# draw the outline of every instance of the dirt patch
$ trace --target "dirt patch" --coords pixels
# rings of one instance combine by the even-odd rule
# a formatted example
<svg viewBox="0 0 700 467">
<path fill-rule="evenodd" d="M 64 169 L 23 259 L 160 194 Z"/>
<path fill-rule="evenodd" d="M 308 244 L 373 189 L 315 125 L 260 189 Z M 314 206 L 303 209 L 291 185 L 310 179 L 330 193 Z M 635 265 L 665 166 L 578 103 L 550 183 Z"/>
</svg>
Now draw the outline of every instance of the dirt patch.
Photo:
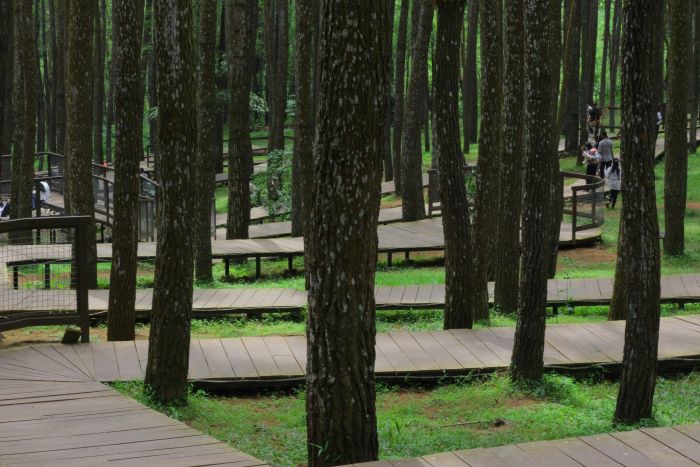
<svg viewBox="0 0 700 467">
<path fill-rule="evenodd" d="M 613 263 L 616 261 L 616 254 L 607 250 L 596 248 L 578 248 L 576 249 L 562 250 L 558 253 L 560 257 L 564 257 L 569 259 L 577 264 L 590 264 Z M 564 265 L 559 264 L 558 268 L 564 267 Z"/>
<path fill-rule="evenodd" d="M 65 328 L 57 326 L 45 327 L 28 328 L 6 331 L 2 333 L 3 339 L 0 339 L 0 349 L 10 348 L 35 344 L 52 343 L 56 343 L 60 342 L 63 336 Z M 107 342 L 107 330 L 103 327 L 90 329 L 91 342 Z M 136 328 L 136 339 L 148 339 L 148 328 Z"/>
</svg>

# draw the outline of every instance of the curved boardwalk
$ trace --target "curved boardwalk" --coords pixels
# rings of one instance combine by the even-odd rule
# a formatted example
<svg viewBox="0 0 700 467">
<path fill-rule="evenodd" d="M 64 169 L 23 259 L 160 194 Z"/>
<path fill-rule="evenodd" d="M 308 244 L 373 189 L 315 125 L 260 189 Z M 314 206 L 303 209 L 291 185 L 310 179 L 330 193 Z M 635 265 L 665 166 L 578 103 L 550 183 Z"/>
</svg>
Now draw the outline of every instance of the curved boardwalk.
<svg viewBox="0 0 700 467">
<path fill-rule="evenodd" d="M 522 467 L 559 466 L 631 466 L 695 466 L 700 464 L 700 424 L 689 424 L 680 426 L 659 428 L 645 428 L 638 430 L 565 439 L 561 440 L 532 442 L 489 448 L 481 448 L 428 455 L 417 458 L 367 463 L 355 465 L 379 467 L 405 466 L 418 467 L 445 466 L 458 467 L 467 466 Z"/>
<path fill-rule="evenodd" d="M 509 365 L 513 343 L 514 327 L 493 327 L 473 330 L 466 329 L 424 332 L 397 331 L 377 334 L 375 373 L 378 379 L 403 381 L 412 378 L 431 379 L 504 369 Z M 265 336 L 252 337 L 192 340 L 189 365 L 189 378 L 208 387 L 244 387 L 265 388 L 303 382 L 306 368 L 306 341 L 304 336 Z M 40 367 L 50 369 L 51 378 L 77 377 L 104 382 L 140 380 L 143 376 L 147 359 L 148 343 L 145 339 L 128 342 L 110 342 L 72 345 L 36 345 L 0 352 L 0 379 L 8 379 L 18 372 L 34 375 Z M 618 366 L 622 359 L 625 323 L 621 321 L 547 326 L 544 356 L 545 365 L 551 368 L 589 368 L 593 366 Z M 700 315 L 662 318 L 659 346 L 660 365 L 677 367 L 697 364 L 700 353 Z"/>
</svg>

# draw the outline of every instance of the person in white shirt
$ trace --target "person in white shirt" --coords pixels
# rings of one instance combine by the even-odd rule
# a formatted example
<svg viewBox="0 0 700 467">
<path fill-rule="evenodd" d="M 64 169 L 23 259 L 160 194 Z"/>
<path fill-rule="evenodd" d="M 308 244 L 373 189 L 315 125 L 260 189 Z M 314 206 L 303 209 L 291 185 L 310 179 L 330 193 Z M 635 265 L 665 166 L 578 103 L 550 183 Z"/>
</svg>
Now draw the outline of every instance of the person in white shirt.
<svg viewBox="0 0 700 467">
<path fill-rule="evenodd" d="M 616 204 L 619 193 L 621 189 L 621 174 L 620 159 L 616 157 L 613 161 L 612 165 L 605 170 L 605 176 L 607 184 L 610 189 L 610 196 L 609 200 L 606 204 L 606 207 L 614 209 Z"/>
</svg>

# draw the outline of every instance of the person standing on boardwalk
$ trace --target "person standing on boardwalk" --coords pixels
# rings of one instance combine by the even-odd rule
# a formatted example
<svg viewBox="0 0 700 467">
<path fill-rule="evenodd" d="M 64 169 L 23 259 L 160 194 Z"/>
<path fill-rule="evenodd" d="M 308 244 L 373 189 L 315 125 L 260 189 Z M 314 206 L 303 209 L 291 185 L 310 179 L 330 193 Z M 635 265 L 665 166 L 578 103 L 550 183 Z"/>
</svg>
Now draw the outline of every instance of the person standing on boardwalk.
<svg viewBox="0 0 700 467">
<path fill-rule="evenodd" d="M 607 184 L 610 189 L 610 195 L 609 200 L 606 204 L 606 207 L 614 209 L 616 204 L 619 193 L 621 189 L 621 175 L 620 160 L 619 158 L 615 158 L 610 166 L 604 170 L 604 174 Z"/>
<path fill-rule="evenodd" d="M 600 134 L 601 138 L 597 145 L 597 149 L 600 156 L 600 177 L 604 178 L 606 169 L 607 169 L 612 165 L 613 161 L 613 142 L 608 137 L 607 133 L 604 129 Z"/>
<path fill-rule="evenodd" d="M 586 166 L 586 175 L 593 176 L 597 175 L 599 169 L 600 161 L 600 157 L 596 148 L 591 147 L 587 154 L 584 150 L 584 155 Z"/>
</svg>

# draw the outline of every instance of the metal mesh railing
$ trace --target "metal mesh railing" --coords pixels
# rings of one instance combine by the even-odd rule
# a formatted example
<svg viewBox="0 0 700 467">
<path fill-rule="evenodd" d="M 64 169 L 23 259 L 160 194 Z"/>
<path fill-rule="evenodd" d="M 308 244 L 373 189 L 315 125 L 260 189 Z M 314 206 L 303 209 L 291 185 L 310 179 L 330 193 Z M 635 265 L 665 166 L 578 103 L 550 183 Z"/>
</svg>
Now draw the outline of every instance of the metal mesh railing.
<svg viewBox="0 0 700 467">
<path fill-rule="evenodd" d="M 19 328 L 28 326 L 70 324 L 80 325 L 84 343 L 89 340 L 89 320 L 87 278 L 87 228 L 90 222 L 90 216 L 75 217 L 51 216 L 38 218 L 22 219 L 0 222 L 0 331 Z"/>
</svg>

